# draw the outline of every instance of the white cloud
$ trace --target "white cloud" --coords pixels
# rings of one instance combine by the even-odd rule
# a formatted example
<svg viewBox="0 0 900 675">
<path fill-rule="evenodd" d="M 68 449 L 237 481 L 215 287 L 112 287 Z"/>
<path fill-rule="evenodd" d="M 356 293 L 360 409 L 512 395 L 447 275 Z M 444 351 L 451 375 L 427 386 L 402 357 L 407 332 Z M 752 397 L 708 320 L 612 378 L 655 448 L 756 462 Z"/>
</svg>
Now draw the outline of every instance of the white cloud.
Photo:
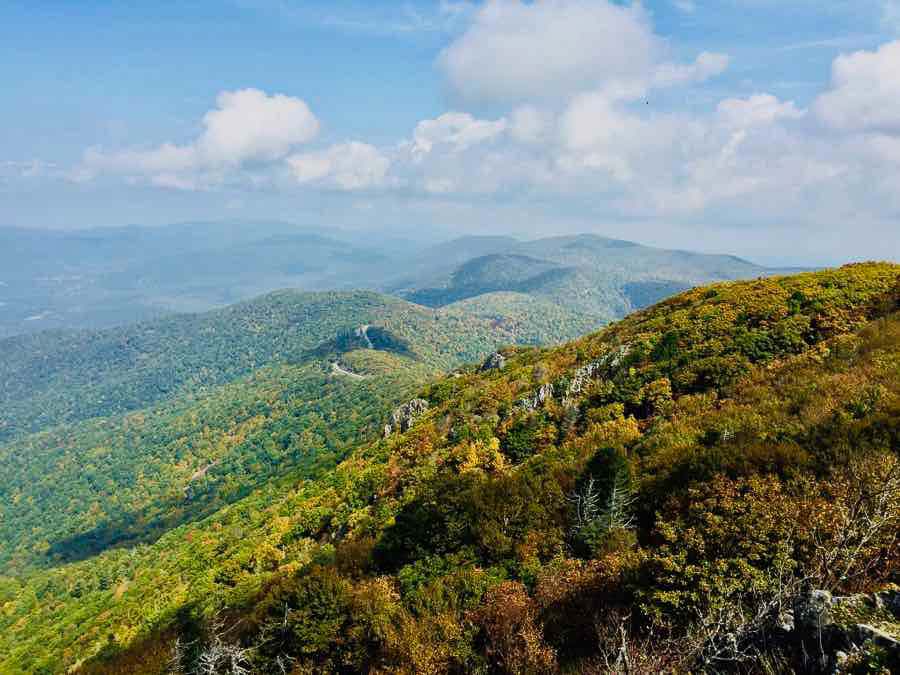
<svg viewBox="0 0 900 675">
<path fill-rule="evenodd" d="M 461 151 L 477 144 L 492 140 L 504 132 L 508 122 L 503 118 L 494 121 L 477 119 L 468 113 L 458 112 L 448 112 L 435 119 L 424 120 L 418 123 L 413 133 L 412 150 L 414 156 L 420 156 L 430 153 L 437 146 L 444 146 L 453 151 Z"/>
<path fill-rule="evenodd" d="M 551 122 L 549 114 L 532 105 L 523 105 L 514 109 L 510 115 L 509 132 L 514 139 L 522 143 L 537 143 L 542 141 L 545 137 Z"/>
<path fill-rule="evenodd" d="M 883 45 L 875 51 L 860 51 L 837 57 L 832 66 L 831 89 L 817 98 L 814 110 L 825 123 L 835 128 L 847 131 L 879 131 L 889 133 L 900 133 L 900 40 Z"/>
<path fill-rule="evenodd" d="M 696 3 L 692 0 L 673 0 L 672 4 L 680 11 L 687 13 L 691 13 L 695 12 L 697 8 Z"/>
<path fill-rule="evenodd" d="M 665 63 L 658 66 L 652 76 L 651 84 L 656 87 L 666 87 L 686 84 L 696 82 L 702 82 L 722 73 L 727 69 L 730 60 L 728 56 L 720 53 L 702 52 L 692 64 L 675 64 Z"/>
<path fill-rule="evenodd" d="M 778 120 L 787 119 L 800 119 L 805 115 L 805 111 L 798 109 L 793 101 L 783 102 L 769 94 L 756 94 L 745 99 L 729 98 L 720 102 L 717 107 L 717 111 L 721 119 L 730 126 L 738 128 L 744 128 L 759 125 L 770 124 Z"/>
<path fill-rule="evenodd" d="M 271 95 L 256 89 L 245 89 L 237 91 L 220 93 L 217 98 L 217 108 L 206 113 L 203 120 L 205 131 L 197 143 L 196 147 L 204 162 L 237 164 L 249 160 L 272 160 L 285 156 L 293 146 L 311 141 L 319 132 L 319 123 L 305 102 L 300 99 L 279 94 Z"/>
<path fill-rule="evenodd" d="M 103 173 L 143 176 L 155 184 L 180 189 L 197 189 L 220 178 L 224 170 L 233 169 L 250 162 L 269 162 L 282 158 L 294 148 L 315 138 L 319 130 L 319 123 L 305 102 L 300 99 L 280 94 L 269 95 L 257 89 L 244 89 L 236 91 L 222 91 L 217 98 L 217 108 L 207 112 L 202 119 L 204 132 L 191 143 L 181 145 L 166 143 L 148 150 L 131 149 L 111 152 L 93 148 L 86 150 L 80 167 L 72 175 L 78 180 L 86 180 Z"/>
<path fill-rule="evenodd" d="M 639 130 L 642 125 L 640 118 L 634 115 L 626 114 L 619 103 L 620 97 L 602 91 L 576 96 L 561 117 L 559 125 L 562 140 L 565 146 L 571 150 L 601 147 L 614 143 L 620 143 L 625 140 L 640 135 Z"/>
<path fill-rule="evenodd" d="M 522 101 L 546 99 L 600 86 L 612 80 L 644 77 L 658 59 L 662 46 L 653 33 L 646 14 L 639 4 L 624 6 L 603 0 L 548 0 L 528 3 L 517 0 L 496 0 L 485 4 L 474 16 L 471 26 L 440 55 L 438 63 L 454 91 L 468 100 L 505 101 Z"/>
<path fill-rule="evenodd" d="M 391 161 L 376 148 L 368 144 L 357 142 L 348 142 L 335 145 L 321 151 L 293 155 L 287 158 L 287 162 L 290 167 L 294 177 L 300 183 L 311 183 L 315 182 L 332 185 L 344 190 L 357 190 L 380 186 L 384 182 Z"/>
<path fill-rule="evenodd" d="M 0 161 L 0 178 L 18 178 L 27 179 L 49 177 L 54 177 L 60 174 L 60 169 L 57 164 L 39 159 L 32 159 L 27 161 L 11 161 L 13 160 Z"/>
</svg>

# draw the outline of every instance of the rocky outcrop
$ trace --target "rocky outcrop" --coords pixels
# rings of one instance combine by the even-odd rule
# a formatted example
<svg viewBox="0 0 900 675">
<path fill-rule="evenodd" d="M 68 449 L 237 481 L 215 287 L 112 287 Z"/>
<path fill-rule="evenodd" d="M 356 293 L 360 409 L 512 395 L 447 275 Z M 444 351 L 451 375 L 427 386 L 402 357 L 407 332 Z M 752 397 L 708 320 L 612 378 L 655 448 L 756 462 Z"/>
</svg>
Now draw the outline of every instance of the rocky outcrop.
<svg viewBox="0 0 900 675">
<path fill-rule="evenodd" d="M 429 406 L 428 402 L 423 399 L 417 398 L 411 400 L 395 409 L 392 414 L 389 422 L 384 426 L 384 439 L 396 432 L 401 433 L 410 429 L 418 418 L 428 410 Z"/>
<path fill-rule="evenodd" d="M 528 411 L 532 411 L 544 406 L 547 401 L 553 398 L 554 394 L 554 385 L 551 383 L 547 383 L 540 386 L 536 392 L 531 396 L 520 399 L 518 406 L 521 410 Z"/>
<path fill-rule="evenodd" d="M 563 404 L 567 406 L 573 405 L 576 397 L 583 392 L 588 383 L 594 379 L 602 370 L 603 366 L 601 361 L 594 361 L 579 368 L 574 372 L 563 397 Z"/>
<path fill-rule="evenodd" d="M 823 628 L 831 623 L 831 608 L 834 601 L 831 593 L 825 590 L 811 590 L 801 595 L 794 604 L 794 628 L 804 634 L 818 634 Z"/>
<path fill-rule="evenodd" d="M 867 660 L 876 650 L 881 652 L 879 659 L 886 660 L 890 668 L 900 668 L 900 635 L 896 634 L 900 612 L 900 590 L 887 590 L 871 595 L 859 594 L 850 596 L 836 597 L 824 590 L 809 590 L 799 595 L 794 604 L 793 621 L 787 634 L 792 641 L 801 646 L 804 653 L 815 656 L 816 664 L 823 672 L 840 673 L 848 671 L 852 664 Z"/>
<path fill-rule="evenodd" d="M 598 359 L 578 368 L 572 375 L 562 393 L 561 400 L 564 406 L 574 405 L 577 398 L 585 389 L 589 382 L 602 376 L 612 376 L 621 365 L 631 350 L 630 345 L 624 344 L 608 352 Z M 532 411 L 541 407 L 557 393 L 553 384 L 544 384 L 532 395 L 519 400 L 518 409 L 526 411 Z M 481 370 L 488 369 L 486 361 Z M 499 353 L 495 355 L 502 357 Z"/>
<path fill-rule="evenodd" d="M 580 367 L 574 372 L 562 398 L 563 405 L 567 406 L 574 405 L 577 398 L 584 390 L 589 382 L 603 375 L 611 377 L 621 365 L 632 349 L 629 344 L 624 344 L 604 354 L 601 358 Z"/>
<path fill-rule="evenodd" d="M 483 363 L 480 368 L 480 372 L 486 372 L 492 370 L 502 370 L 506 364 L 506 357 L 499 352 L 493 352 Z"/>
</svg>

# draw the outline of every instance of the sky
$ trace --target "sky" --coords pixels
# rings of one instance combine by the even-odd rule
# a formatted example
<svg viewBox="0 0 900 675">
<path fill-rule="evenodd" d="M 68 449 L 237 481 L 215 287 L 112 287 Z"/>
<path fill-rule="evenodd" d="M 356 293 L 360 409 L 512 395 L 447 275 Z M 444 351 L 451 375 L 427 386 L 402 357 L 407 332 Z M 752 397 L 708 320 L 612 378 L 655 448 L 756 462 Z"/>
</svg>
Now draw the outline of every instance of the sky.
<svg viewBox="0 0 900 675">
<path fill-rule="evenodd" d="M 666 247 L 733 253 L 771 264 L 819 265 L 866 259 L 900 259 L 900 0 L 664 0 L 422 1 L 186 0 L 135 3 L 91 0 L 0 0 L 0 121 L 0 226 L 73 228 L 218 220 L 253 222 L 273 219 L 370 233 L 389 231 L 436 238 L 463 233 L 512 234 L 527 237 L 590 231 Z"/>
</svg>

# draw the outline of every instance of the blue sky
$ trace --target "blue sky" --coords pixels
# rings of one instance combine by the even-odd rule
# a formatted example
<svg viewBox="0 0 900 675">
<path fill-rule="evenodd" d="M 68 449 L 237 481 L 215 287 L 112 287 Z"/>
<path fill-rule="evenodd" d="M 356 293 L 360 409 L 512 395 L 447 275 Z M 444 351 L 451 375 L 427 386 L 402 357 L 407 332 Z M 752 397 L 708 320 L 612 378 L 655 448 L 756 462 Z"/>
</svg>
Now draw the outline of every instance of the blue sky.
<svg viewBox="0 0 900 675">
<path fill-rule="evenodd" d="M 900 0 L 716 0 L 659 0 L 637 4 L 599 0 L 391 2 L 317 2 L 297 0 L 166 1 L 150 3 L 36 0 L 0 2 L 0 181 L 0 225 L 65 228 L 223 219 L 278 219 L 364 230 L 386 228 L 438 235 L 457 232 L 540 234 L 588 230 L 666 246 L 732 252 L 771 262 L 822 263 L 900 255 Z"/>
</svg>

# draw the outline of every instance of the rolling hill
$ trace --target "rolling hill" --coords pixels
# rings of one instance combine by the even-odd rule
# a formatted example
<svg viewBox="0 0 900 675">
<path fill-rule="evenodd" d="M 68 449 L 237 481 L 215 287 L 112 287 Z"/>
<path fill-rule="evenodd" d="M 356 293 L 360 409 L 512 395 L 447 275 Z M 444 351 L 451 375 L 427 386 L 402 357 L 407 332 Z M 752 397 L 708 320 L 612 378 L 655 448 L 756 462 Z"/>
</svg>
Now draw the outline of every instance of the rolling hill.
<svg viewBox="0 0 900 675">
<path fill-rule="evenodd" d="M 100 331 L 46 332 L 0 340 L 0 441 L 61 424 L 136 410 L 186 392 L 194 392 L 226 383 L 274 363 L 299 363 L 309 359 L 320 346 L 342 332 L 367 324 L 385 329 L 410 342 L 416 358 L 434 368 L 446 368 L 477 358 L 500 344 L 519 342 L 519 326 L 471 316 L 457 310 L 433 310 L 369 291 L 314 293 L 281 291 L 210 313 L 178 315 Z M 538 336 L 529 328 L 529 340 Z"/>
<path fill-rule="evenodd" d="M 842 640 L 857 640 L 864 624 L 870 637 L 852 657 L 891 670 L 890 636 L 899 628 L 891 614 L 890 582 L 899 581 L 896 533 L 900 527 L 900 265 L 864 264 L 827 271 L 698 287 L 628 317 L 605 330 L 554 348 L 507 348 L 491 369 L 468 365 L 419 389 L 425 411 L 405 432 L 350 441 L 339 464 L 310 472 L 306 466 L 255 486 L 247 495 L 199 520 L 185 521 L 146 543 L 0 579 L 0 670 L 32 672 L 157 673 L 209 663 L 223 670 L 233 664 L 263 672 L 603 672 L 624 654 L 634 672 L 739 672 L 761 662 L 777 673 L 811 669 L 819 654 L 829 664 Z M 825 631 L 808 631 L 802 603 L 812 588 L 857 599 L 834 602 Z M 379 365 L 348 361 L 349 371 L 378 372 Z M 359 354 L 394 360 L 409 357 L 363 349 Z M 796 623 L 784 613 L 797 607 Z"/>
<path fill-rule="evenodd" d="M 0 442 L 0 566 L 15 571 L 89 557 L 107 549 L 152 541 L 183 522 L 199 519 L 240 498 L 267 481 L 296 470 L 310 476 L 338 461 L 353 443 L 380 433 L 387 412 L 433 375 L 486 354 L 501 345 L 547 338 L 532 322 L 508 323 L 456 309 L 433 310 L 372 292 L 303 293 L 282 291 L 207 314 L 174 316 L 101 331 L 39 333 L 0 341 Z"/>
<path fill-rule="evenodd" d="M 387 290 L 424 305 L 438 307 L 462 300 L 500 291 L 524 293 L 593 318 L 597 324 L 619 319 L 634 310 L 644 307 L 690 287 L 711 282 L 773 275 L 783 271 L 765 268 L 733 256 L 703 254 L 647 247 L 632 242 L 589 235 L 577 235 L 520 242 L 490 237 L 483 244 L 484 253 L 452 266 L 435 265 L 417 278 L 405 278 L 385 286 Z M 432 253 L 426 251 L 421 255 L 427 259 L 440 258 L 451 247 L 449 243 Z M 460 249 L 473 251 L 477 248 L 470 238 L 460 241 Z"/>
<path fill-rule="evenodd" d="M 501 236 L 468 236 L 428 247 L 375 231 L 369 236 L 334 229 L 302 227 L 278 222 L 238 223 L 220 222 L 147 227 L 102 228 L 69 232 L 0 228 L 0 338 L 59 329 L 101 329 L 178 313 L 202 312 L 240 302 L 276 290 L 324 291 L 370 289 L 435 307 L 495 292 L 517 292 L 544 299 L 591 318 L 595 327 L 688 287 L 719 280 L 756 277 L 776 273 L 735 257 L 662 250 L 590 234 L 523 241 Z"/>
</svg>

